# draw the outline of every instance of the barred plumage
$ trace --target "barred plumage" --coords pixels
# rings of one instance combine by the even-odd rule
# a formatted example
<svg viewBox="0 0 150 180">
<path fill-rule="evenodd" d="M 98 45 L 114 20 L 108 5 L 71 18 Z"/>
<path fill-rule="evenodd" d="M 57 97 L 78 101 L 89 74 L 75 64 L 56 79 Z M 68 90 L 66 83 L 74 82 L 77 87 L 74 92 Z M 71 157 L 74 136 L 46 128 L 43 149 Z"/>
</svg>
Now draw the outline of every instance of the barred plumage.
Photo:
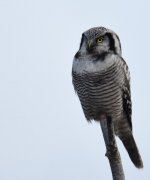
<svg viewBox="0 0 150 180">
<path fill-rule="evenodd" d="M 100 112 L 105 112 L 109 115 L 113 115 L 116 119 L 119 119 L 121 115 L 121 111 L 120 110 L 122 107 L 122 93 L 120 90 L 121 86 L 123 86 L 123 82 L 124 76 L 121 69 L 122 64 L 120 60 L 108 68 L 108 70 L 106 71 L 91 73 L 85 72 L 81 74 L 77 74 L 76 72 L 73 72 L 73 83 L 78 94 L 87 120 L 91 120 L 93 119 L 97 120 L 97 117 Z M 120 87 L 117 85 L 120 84 Z M 97 65 L 96 63 L 95 66 Z"/>
<path fill-rule="evenodd" d="M 100 113 L 104 113 L 112 117 L 115 127 L 115 132 L 120 138 L 123 142 L 128 152 L 131 159 L 135 165 L 139 168 L 143 166 L 142 161 L 133 137 L 132 132 L 132 125 L 131 118 L 132 110 L 130 88 L 130 76 L 127 64 L 126 63 L 121 56 L 121 46 L 120 41 L 117 35 L 112 31 L 108 29 L 101 27 L 93 28 L 89 30 L 82 34 L 82 39 L 80 44 L 80 48 L 74 58 L 72 71 L 73 81 L 74 88 L 78 95 L 86 118 L 89 121 L 93 119 L 97 122 Z M 135 151 L 136 155 L 134 154 L 133 150 Z"/>
</svg>

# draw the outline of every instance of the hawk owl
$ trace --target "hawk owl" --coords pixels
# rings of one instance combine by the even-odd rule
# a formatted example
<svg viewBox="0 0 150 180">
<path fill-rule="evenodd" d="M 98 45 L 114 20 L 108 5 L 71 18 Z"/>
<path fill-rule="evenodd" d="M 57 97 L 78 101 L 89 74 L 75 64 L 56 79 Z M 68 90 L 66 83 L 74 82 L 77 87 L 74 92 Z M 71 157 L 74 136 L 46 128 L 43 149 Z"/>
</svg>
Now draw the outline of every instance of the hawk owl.
<svg viewBox="0 0 150 180">
<path fill-rule="evenodd" d="M 87 121 L 96 120 L 94 121 L 99 121 L 98 116 L 102 113 L 104 113 L 112 118 L 114 125 L 115 134 L 120 138 L 124 145 L 128 153 L 130 158 L 134 164 L 138 168 L 142 168 L 143 166 L 142 160 L 133 136 L 132 129 L 132 120 L 131 122 L 132 109 L 130 87 L 130 76 L 128 67 L 122 56 L 121 44 L 119 38 L 116 33 L 109 29 L 102 27 L 96 27 L 88 30 L 83 33 L 79 49 L 75 55 L 73 60 L 72 73 L 73 84 L 81 103 Z"/>
</svg>

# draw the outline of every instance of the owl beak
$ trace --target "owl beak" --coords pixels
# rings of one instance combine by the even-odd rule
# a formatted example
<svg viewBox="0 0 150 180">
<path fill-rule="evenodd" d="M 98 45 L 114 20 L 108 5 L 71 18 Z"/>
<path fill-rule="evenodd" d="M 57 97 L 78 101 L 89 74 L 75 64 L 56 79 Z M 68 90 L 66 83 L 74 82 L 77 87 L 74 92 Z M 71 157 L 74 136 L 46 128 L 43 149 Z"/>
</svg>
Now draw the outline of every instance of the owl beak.
<svg viewBox="0 0 150 180">
<path fill-rule="evenodd" d="M 88 46 L 90 50 L 91 46 L 92 42 L 90 41 L 88 41 Z"/>
</svg>

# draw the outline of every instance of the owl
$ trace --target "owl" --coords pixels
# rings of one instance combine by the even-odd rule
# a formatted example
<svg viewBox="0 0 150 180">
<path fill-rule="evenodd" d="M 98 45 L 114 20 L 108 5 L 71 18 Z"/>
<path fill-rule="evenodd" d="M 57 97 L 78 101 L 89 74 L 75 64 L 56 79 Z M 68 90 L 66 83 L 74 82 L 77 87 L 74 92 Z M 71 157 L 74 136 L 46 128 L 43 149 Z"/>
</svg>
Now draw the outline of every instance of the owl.
<svg viewBox="0 0 150 180">
<path fill-rule="evenodd" d="M 87 121 L 95 120 L 96 121 L 100 121 L 98 117 L 100 114 L 104 113 L 112 118 L 115 134 L 119 137 L 126 149 L 128 153 L 131 160 L 137 168 L 143 168 L 143 163 L 140 154 L 133 136 L 132 129 L 132 108 L 130 86 L 130 75 L 128 67 L 125 61 L 122 57 L 121 43 L 117 34 L 113 31 L 109 29 L 102 27 L 96 27 L 85 31 L 82 35 L 81 41 L 79 49 L 75 55 L 73 60 L 72 73 L 72 79 L 75 90 L 78 96 L 81 103 L 82 108 Z"/>
</svg>

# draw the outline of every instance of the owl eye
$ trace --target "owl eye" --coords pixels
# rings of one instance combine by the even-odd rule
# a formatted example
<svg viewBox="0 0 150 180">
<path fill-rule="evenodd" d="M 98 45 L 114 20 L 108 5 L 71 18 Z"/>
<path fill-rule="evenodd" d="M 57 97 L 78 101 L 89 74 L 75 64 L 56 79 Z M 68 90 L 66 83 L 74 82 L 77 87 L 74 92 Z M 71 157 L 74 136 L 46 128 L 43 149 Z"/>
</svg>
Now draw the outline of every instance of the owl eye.
<svg viewBox="0 0 150 180">
<path fill-rule="evenodd" d="M 104 38 L 103 37 L 99 37 L 97 40 L 97 43 L 102 43 Z"/>
</svg>

